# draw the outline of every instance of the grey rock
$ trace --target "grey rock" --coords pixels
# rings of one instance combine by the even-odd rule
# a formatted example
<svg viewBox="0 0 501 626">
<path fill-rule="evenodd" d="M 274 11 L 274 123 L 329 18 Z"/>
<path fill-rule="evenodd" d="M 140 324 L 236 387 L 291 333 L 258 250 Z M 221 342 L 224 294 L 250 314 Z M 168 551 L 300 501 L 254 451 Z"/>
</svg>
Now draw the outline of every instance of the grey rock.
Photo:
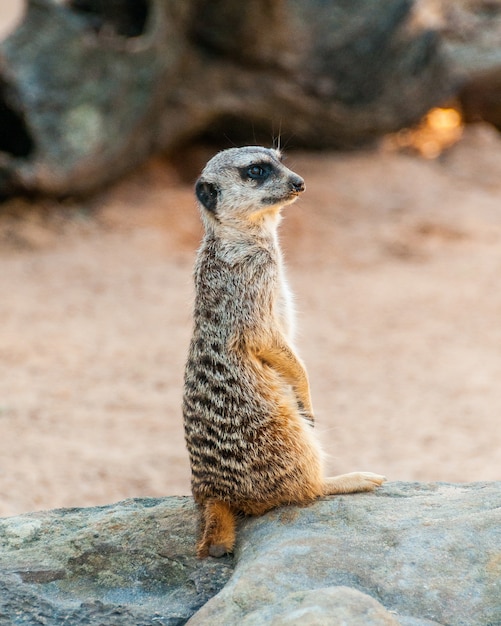
<svg viewBox="0 0 501 626">
<path fill-rule="evenodd" d="M 306 508 L 289 507 L 278 509 L 260 518 L 242 520 L 234 558 L 196 560 L 194 549 L 198 511 L 190 498 L 174 498 L 130 500 L 111 506 L 34 513 L 0 520 L 0 625 L 81 625 L 132 626 L 185 624 L 206 626 L 275 624 L 374 626 L 501 626 L 501 483 L 447 484 L 390 483 L 374 494 L 351 495 L 321 500 Z"/>
<path fill-rule="evenodd" d="M 0 186 L 0 194 L 34 191 L 57 195 L 88 193 L 126 173 L 154 152 L 179 152 L 179 147 L 209 134 L 220 143 L 228 136 L 231 142 L 270 142 L 271 134 L 293 135 L 295 146 L 324 147 L 354 147 L 418 120 L 432 106 L 453 94 L 456 82 L 441 53 L 438 36 L 429 29 L 410 28 L 414 13 L 414 0 L 350 0 L 247 0 L 244 4 L 229 0 L 138 0 L 134 2 L 122 0 L 27 0 L 25 19 L 7 39 L 0 42 Z"/>
<path fill-rule="evenodd" d="M 467 121 L 486 120 L 501 128 L 501 0 L 330 0 L 247 0 L 244 4 L 229 0 L 112 0 L 27 0 L 24 21 L 0 45 L 0 196 L 30 191 L 63 196 L 88 193 L 119 178 L 155 152 L 179 154 L 179 148 L 199 139 L 211 139 L 219 143 L 267 143 L 279 133 L 296 148 L 355 148 L 417 122 L 430 108 L 459 97 Z"/>
<path fill-rule="evenodd" d="M 320 626 L 330 624 L 348 624 L 352 626 L 399 626 L 399 622 L 374 599 L 356 590 L 345 587 L 330 587 L 326 588 L 296 592 L 291 594 L 274 604 L 248 614 L 241 622 L 241 626 L 260 626 L 271 623 L 275 626 Z M 196 618 L 189 623 L 200 623 Z"/>
<path fill-rule="evenodd" d="M 0 194 L 7 194 L 20 189 L 30 189 L 56 195 L 82 193 L 108 183 L 144 160 L 152 151 L 153 138 L 149 130 L 158 111 L 159 92 L 165 84 L 170 85 L 179 71 L 178 63 L 184 50 L 183 24 L 189 7 L 174 0 L 152 0 L 147 19 L 138 32 L 112 19 L 99 28 L 98 20 L 101 15 L 71 9 L 70 3 L 57 0 L 27 0 L 25 16 L 21 24 L 0 46 Z M 125 3 L 121 2 L 123 16 L 126 17 Z"/>
<path fill-rule="evenodd" d="M 190 622 L 190 626 L 238 623 L 251 613 L 279 604 L 282 598 L 296 592 L 340 586 L 353 588 L 372 597 L 397 616 L 413 617 L 451 626 L 490 626 L 501 624 L 501 484 L 432 485 L 391 483 L 372 495 L 349 495 L 321 501 L 305 509 L 292 508 L 275 510 L 263 518 L 245 522 L 240 532 L 238 548 L 235 556 L 237 565 L 231 580 L 219 594 L 205 605 Z"/>
<path fill-rule="evenodd" d="M 167 498 L 162 500 L 154 499 L 128 500 L 113 506 L 41 512 L 0 520 L 0 624 L 63 624 L 150 625 L 183 625 L 193 613 L 224 586 L 232 571 L 232 559 L 198 561 L 195 556 L 196 510 L 191 498 Z"/>
</svg>

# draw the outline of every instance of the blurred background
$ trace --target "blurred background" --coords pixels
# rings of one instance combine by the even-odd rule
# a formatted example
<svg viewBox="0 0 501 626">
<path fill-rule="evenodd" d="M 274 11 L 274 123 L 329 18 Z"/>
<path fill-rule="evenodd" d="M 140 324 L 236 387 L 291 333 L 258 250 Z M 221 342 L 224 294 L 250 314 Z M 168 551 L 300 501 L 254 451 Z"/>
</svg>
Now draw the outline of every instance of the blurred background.
<svg viewBox="0 0 501 626">
<path fill-rule="evenodd" d="M 284 32 L 268 32 L 263 23 L 281 20 L 286 1 L 263 13 L 263 2 L 250 2 L 245 17 L 252 34 L 247 38 L 233 25 L 232 3 L 188 2 L 182 11 L 168 0 L 132 3 L 66 2 L 26 3 L 0 2 L 0 457 L 0 516 L 34 510 L 110 503 L 127 497 L 189 494 L 189 464 L 184 444 L 181 409 L 183 368 L 191 329 L 192 265 L 202 232 L 192 189 L 199 170 L 215 151 L 232 144 L 259 143 L 284 146 L 289 167 L 305 178 L 307 190 L 301 200 L 285 210 L 281 236 L 298 315 L 298 349 L 308 367 L 319 432 L 331 474 L 363 469 L 387 475 L 389 480 L 454 481 L 499 480 L 501 463 L 501 141 L 497 125 L 501 106 L 501 2 L 388 2 L 384 20 L 369 3 L 323 3 L 322 32 L 301 2 L 289 3 L 296 12 Z M 219 5 L 223 23 L 211 23 L 214 5 Z"/>
</svg>

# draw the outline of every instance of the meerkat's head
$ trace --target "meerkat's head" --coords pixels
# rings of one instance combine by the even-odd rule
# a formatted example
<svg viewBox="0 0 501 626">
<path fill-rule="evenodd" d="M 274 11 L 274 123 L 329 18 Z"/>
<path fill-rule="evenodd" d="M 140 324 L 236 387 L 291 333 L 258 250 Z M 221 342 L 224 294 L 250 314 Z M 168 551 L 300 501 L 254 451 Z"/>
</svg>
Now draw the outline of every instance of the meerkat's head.
<svg viewBox="0 0 501 626">
<path fill-rule="evenodd" d="M 295 201 L 305 188 L 303 179 L 283 165 L 279 150 L 253 146 L 225 150 L 217 154 L 208 162 L 196 184 L 196 195 L 200 203 L 205 223 L 224 224 L 236 227 L 247 227 L 251 224 L 259 225 L 278 215 L 282 207 Z"/>
</svg>

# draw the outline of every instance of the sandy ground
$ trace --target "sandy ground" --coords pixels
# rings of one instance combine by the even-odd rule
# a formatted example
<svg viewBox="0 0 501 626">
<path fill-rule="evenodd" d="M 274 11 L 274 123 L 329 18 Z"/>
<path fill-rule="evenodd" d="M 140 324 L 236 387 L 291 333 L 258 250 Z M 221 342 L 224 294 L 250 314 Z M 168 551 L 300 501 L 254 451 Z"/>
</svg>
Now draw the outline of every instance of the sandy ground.
<svg viewBox="0 0 501 626">
<path fill-rule="evenodd" d="M 384 150 L 336 154 L 290 154 L 287 163 L 307 180 L 307 191 L 301 200 L 286 210 L 281 232 L 291 281 L 297 300 L 299 334 L 297 344 L 309 370 L 320 435 L 329 456 L 329 473 L 365 469 L 385 474 L 391 480 L 475 481 L 501 478 L 501 138 L 492 128 L 470 127 L 462 141 L 435 161 Z M 183 440 L 181 409 L 182 376 L 191 323 L 191 268 L 201 232 L 191 188 L 169 163 L 156 159 L 111 190 L 90 200 L 68 203 L 11 201 L 0 207 L 0 516 L 38 509 L 107 503 L 128 497 L 189 494 L 189 466 Z M 193 178 L 207 154 L 195 152 L 186 156 L 183 177 Z"/>
</svg>

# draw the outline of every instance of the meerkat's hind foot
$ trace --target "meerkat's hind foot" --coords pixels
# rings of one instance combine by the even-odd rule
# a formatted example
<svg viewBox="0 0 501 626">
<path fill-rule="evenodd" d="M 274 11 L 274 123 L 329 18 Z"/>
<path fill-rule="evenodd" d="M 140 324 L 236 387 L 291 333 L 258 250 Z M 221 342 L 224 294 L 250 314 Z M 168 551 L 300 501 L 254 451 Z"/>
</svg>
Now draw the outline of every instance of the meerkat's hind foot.
<svg viewBox="0 0 501 626">
<path fill-rule="evenodd" d="M 353 472 L 333 477 L 325 478 L 323 484 L 323 495 L 329 495 L 344 494 L 362 492 L 370 492 L 381 486 L 386 479 L 385 477 L 380 475 L 369 472 Z"/>
<path fill-rule="evenodd" d="M 203 517 L 203 529 L 201 538 L 197 545 L 197 557 L 202 558 L 209 556 L 218 558 L 232 552 L 234 547 L 236 532 L 236 517 L 234 512 L 228 503 L 221 501 L 211 501 L 204 504 Z"/>
</svg>

